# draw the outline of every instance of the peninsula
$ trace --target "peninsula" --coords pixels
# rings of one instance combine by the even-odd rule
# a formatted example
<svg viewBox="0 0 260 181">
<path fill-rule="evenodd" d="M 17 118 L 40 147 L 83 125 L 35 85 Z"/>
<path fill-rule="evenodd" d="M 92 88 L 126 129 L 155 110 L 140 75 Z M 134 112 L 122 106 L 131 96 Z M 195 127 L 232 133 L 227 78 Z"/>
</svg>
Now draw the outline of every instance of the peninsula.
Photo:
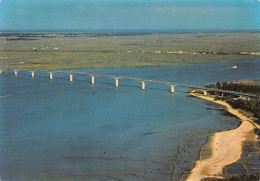
<svg viewBox="0 0 260 181">
<path fill-rule="evenodd" d="M 199 91 L 193 90 L 189 94 L 193 96 L 214 102 L 223 106 L 232 114 L 238 118 L 241 123 L 239 127 L 233 130 L 229 130 L 215 133 L 210 138 L 209 143 L 211 151 L 211 156 L 206 159 L 197 161 L 189 176 L 187 180 L 190 181 L 199 181 L 205 178 L 223 178 L 223 168 L 228 165 L 239 160 L 242 154 L 242 149 L 244 141 L 252 140 L 257 141 L 259 135 L 253 134 L 255 133 L 259 134 L 259 118 L 254 118 L 259 116 L 259 98 L 254 98 L 257 100 L 251 100 L 251 101 L 256 101 L 255 106 L 254 114 L 239 108 L 234 109 L 235 105 L 234 102 L 232 107 L 227 99 L 223 98 L 219 95 L 215 94 L 202 95 Z M 239 81 L 234 83 L 228 83 L 224 82 L 224 86 L 231 85 L 236 85 L 241 87 L 245 86 L 249 89 L 250 87 L 254 87 L 256 92 L 260 93 L 259 89 L 260 87 L 256 85 L 244 84 Z M 215 87 L 223 88 L 223 84 L 217 83 Z M 251 82 L 259 82 L 257 81 L 245 81 L 246 83 Z M 230 98 L 229 96 L 228 100 L 232 99 L 239 100 L 236 98 Z"/>
</svg>

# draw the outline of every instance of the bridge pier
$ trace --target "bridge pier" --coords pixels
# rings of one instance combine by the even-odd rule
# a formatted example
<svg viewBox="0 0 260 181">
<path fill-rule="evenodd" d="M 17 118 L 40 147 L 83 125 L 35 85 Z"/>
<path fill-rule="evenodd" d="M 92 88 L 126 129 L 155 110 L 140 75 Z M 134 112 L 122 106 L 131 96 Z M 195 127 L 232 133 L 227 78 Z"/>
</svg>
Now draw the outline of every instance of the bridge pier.
<svg viewBox="0 0 260 181">
<path fill-rule="evenodd" d="M 140 82 L 142 83 L 142 90 L 145 90 L 145 82 L 144 81 Z"/>
<path fill-rule="evenodd" d="M 16 70 L 15 69 L 14 73 L 16 77 L 17 75 L 18 74 Z"/>
<path fill-rule="evenodd" d="M 70 73 L 70 79 L 69 79 L 71 83 L 73 80 L 73 75 L 74 74 Z"/>
<path fill-rule="evenodd" d="M 169 86 L 171 87 L 171 91 L 169 92 L 174 93 L 175 91 L 175 89 L 173 85 Z"/>
<path fill-rule="evenodd" d="M 95 82 L 95 77 L 93 76 L 91 76 L 91 83 L 94 84 Z"/>
<path fill-rule="evenodd" d="M 51 72 L 49 72 L 49 79 L 52 80 L 53 78 L 53 73 Z"/>
<path fill-rule="evenodd" d="M 115 82 L 115 86 L 118 87 L 118 79 L 116 77 Z"/>
<path fill-rule="evenodd" d="M 207 94 L 206 90 L 203 90 L 203 95 L 206 96 Z"/>
<path fill-rule="evenodd" d="M 33 76 L 33 79 L 35 75 L 33 70 L 31 73 L 32 78 Z"/>
</svg>

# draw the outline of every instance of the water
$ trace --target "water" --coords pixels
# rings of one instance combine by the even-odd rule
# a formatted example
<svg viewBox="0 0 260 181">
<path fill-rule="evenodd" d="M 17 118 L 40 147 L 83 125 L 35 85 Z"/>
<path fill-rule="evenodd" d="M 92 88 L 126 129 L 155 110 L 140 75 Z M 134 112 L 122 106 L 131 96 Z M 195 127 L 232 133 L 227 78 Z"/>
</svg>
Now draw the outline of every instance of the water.
<svg viewBox="0 0 260 181">
<path fill-rule="evenodd" d="M 209 135 L 213 132 L 235 128 L 240 124 L 235 117 L 224 116 L 224 112 L 215 110 L 206 110 L 207 104 L 215 104 L 197 98 L 189 97 L 184 93 L 187 89 L 177 87 L 175 95 L 169 94 L 169 87 L 164 85 L 148 84 L 145 91 L 140 90 L 140 82 L 119 80 L 119 88 L 114 87 L 114 80 L 105 78 L 96 78 L 95 85 L 90 85 L 90 77 L 74 76 L 74 82 L 69 84 L 67 76 L 54 74 L 54 80 L 49 80 L 47 73 L 36 73 L 34 80 L 27 72 L 18 72 L 18 78 L 4 72 L 0 77 L 0 175 L 2 180 L 152 180 L 179 180 L 185 171 L 191 169 L 199 156 L 200 146 L 206 142 Z M 203 85 L 223 81 L 253 79 L 260 79 L 260 61 L 256 60 L 242 61 L 172 67 L 80 70 L 77 71 L 100 73 L 151 79 L 196 85 Z M 230 69 L 235 63 L 239 69 Z"/>
</svg>

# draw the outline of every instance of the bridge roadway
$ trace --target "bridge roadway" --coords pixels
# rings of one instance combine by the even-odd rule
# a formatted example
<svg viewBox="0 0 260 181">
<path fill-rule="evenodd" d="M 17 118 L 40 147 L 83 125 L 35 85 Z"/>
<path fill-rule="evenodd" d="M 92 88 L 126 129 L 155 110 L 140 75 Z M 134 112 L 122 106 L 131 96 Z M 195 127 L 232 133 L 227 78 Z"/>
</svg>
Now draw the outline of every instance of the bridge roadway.
<svg viewBox="0 0 260 181">
<path fill-rule="evenodd" d="M 260 96 L 258 95 L 251 94 L 239 92 L 223 90 L 219 89 L 214 89 L 205 87 L 189 85 L 185 84 L 180 84 L 171 82 L 152 80 L 142 79 L 138 78 L 128 77 L 117 76 L 104 74 L 95 74 L 91 73 L 75 72 L 58 71 L 42 70 L 5 70 L 8 71 L 14 71 L 16 76 L 18 75 L 17 71 L 23 71 L 32 72 L 32 77 L 34 77 L 36 71 L 37 72 L 43 72 L 50 73 L 50 79 L 54 78 L 53 77 L 52 74 L 57 73 L 62 74 L 66 74 L 70 75 L 70 81 L 73 81 L 73 75 L 80 75 L 91 76 L 92 78 L 92 84 L 94 84 L 94 77 L 106 77 L 111 78 L 116 80 L 116 81 L 115 85 L 118 86 L 118 80 L 120 79 L 133 80 L 137 81 L 142 82 L 142 89 L 145 89 L 145 83 L 154 83 L 167 85 L 171 86 L 171 90 L 172 94 L 174 91 L 174 87 L 187 87 L 187 88 L 203 90 L 205 95 L 205 91 L 210 92 L 217 92 L 225 94 L 230 94 L 238 96 L 243 96 L 259 98 Z M 4 72 L 2 71 L 4 70 L 0 70 L 0 73 Z"/>
</svg>

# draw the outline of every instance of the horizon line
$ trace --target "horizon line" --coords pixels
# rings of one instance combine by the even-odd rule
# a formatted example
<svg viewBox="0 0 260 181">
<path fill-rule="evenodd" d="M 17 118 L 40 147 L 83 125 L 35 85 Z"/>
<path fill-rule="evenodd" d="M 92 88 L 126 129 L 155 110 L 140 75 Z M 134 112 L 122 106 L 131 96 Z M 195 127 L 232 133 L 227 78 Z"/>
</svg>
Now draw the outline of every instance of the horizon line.
<svg viewBox="0 0 260 181">
<path fill-rule="evenodd" d="M 260 29 L 212 29 L 196 29 L 192 30 L 186 29 L 18 29 L 14 30 L 9 29 L 11 30 L 0 30 L 0 33 L 16 33 L 39 32 L 50 32 L 63 33 L 68 32 L 81 33 L 128 33 L 233 33 L 246 32 L 250 32 L 259 33 Z"/>
</svg>

